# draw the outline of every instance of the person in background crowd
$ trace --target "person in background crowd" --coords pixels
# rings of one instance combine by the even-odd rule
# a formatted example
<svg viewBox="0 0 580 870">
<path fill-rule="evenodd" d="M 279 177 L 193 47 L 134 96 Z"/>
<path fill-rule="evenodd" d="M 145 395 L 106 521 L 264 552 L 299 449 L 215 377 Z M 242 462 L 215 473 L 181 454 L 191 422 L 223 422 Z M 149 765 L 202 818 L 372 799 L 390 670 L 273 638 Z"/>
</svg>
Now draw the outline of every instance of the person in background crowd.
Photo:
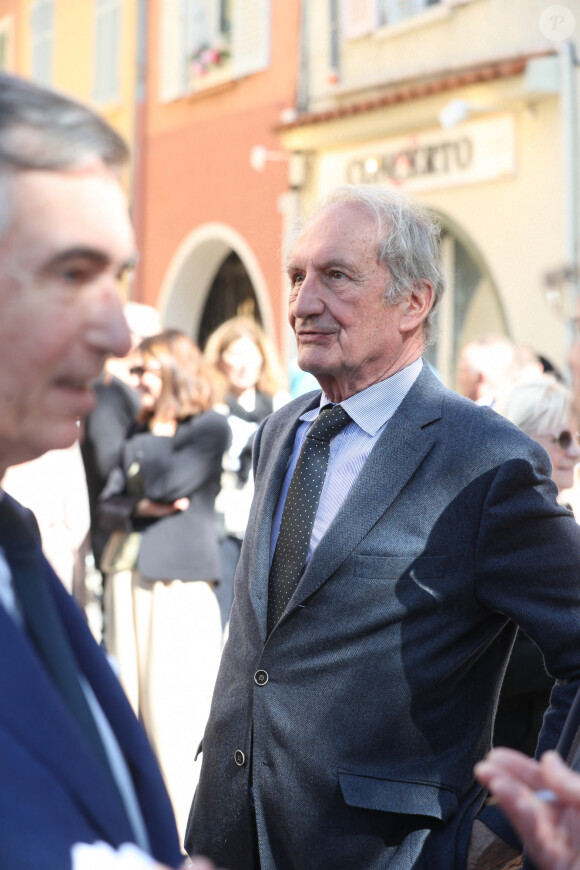
<svg viewBox="0 0 580 870">
<path fill-rule="evenodd" d="M 110 357 L 105 362 L 104 371 L 95 382 L 94 387 L 97 398 L 97 404 L 84 423 L 81 439 L 81 449 L 87 483 L 91 521 L 90 535 L 95 567 L 100 570 L 101 558 L 109 533 L 99 525 L 97 513 L 97 502 L 111 472 L 119 463 L 129 426 L 134 422 L 140 407 L 139 395 L 132 385 L 129 370 L 131 363 L 131 354 L 143 338 L 158 333 L 161 329 L 159 314 L 153 307 L 139 303 L 126 302 L 123 309 L 131 337 L 131 348 L 128 356 L 121 358 Z"/>
<path fill-rule="evenodd" d="M 517 376 L 520 367 L 517 346 L 504 335 L 488 334 L 474 339 L 461 350 L 457 372 L 457 392 L 479 404 L 486 405 L 493 405 L 498 391 Z"/>
<path fill-rule="evenodd" d="M 552 463 L 552 478 L 558 489 L 558 496 L 573 486 L 574 469 L 580 457 L 580 451 L 576 434 L 577 427 L 571 413 L 571 391 L 550 375 L 538 375 L 534 378 L 517 382 L 499 394 L 494 408 L 530 436 L 546 450 Z M 534 755 L 544 713 L 548 706 L 553 681 L 546 672 L 542 655 L 537 647 L 523 632 L 519 630 L 504 680 L 495 723 L 494 744 L 519 749 L 530 756 Z"/>
<path fill-rule="evenodd" d="M 552 466 L 552 479 L 557 486 L 559 495 L 573 486 L 574 480 L 574 470 L 580 458 L 580 450 L 577 434 L 578 424 L 572 412 L 572 391 L 551 375 L 545 374 L 519 381 L 508 387 L 498 395 L 495 410 L 516 425 L 545 449 L 550 458 Z"/>
<path fill-rule="evenodd" d="M 89 536 L 90 520 L 88 497 L 84 470 L 78 439 L 73 445 L 65 449 L 51 450 L 32 460 L 8 468 L 2 480 L 2 488 L 34 513 L 40 529 L 44 554 L 69 593 L 73 594 L 82 609 L 89 602 L 85 584 L 85 557 L 90 544 Z"/>
<path fill-rule="evenodd" d="M 107 577 L 108 589 L 124 588 L 124 594 L 113 596 L 107 616 L 106 645 L 119 661 L 121 679 L 141 717 L 162 766 L 180 829 L 184 834 L 195 771 L 195 755 L 204 730 L 221 652 L 221 622 L 214 586 L 221 578 L 214 503 L 219 488 L 222 457 L 229 444 L 229 428 L 225 418 L 211 409 L 213 397 L 198 348 L 183 334 L 170 330 L 143 340 L 136 350 L 131 371 L 137 382 L 142 404 L 137 423 L 129 431 L 120 466 L 112 472 L 98 503 L 102 525 L 119 533 L 112 536 L 103 556 L 103 568 L 111 572 Z M 118 549 L 118 543 L 134 542 L 132 562 L 128 562 L 126 549 Z M 115 547 L 123 562 L 119 563 L 107 552 Z"/>
<path fill-rule="evenodd" d="M 532 860 L 537 870 L 580 870 L 580 691 L 575 698 L 565 722 L 557 747 L 558 753 L 546 752 L 539 761 L 528 758 L 520 752 L 499 747 L 493 750 L 475 769 L 477 777 L 485 786 L 513 824 L 522 839 L 527 857 L 524 863 L 525 870 L 532 870 Z M 549 286 L 549 298 L 563 314 L 569 310 L 569 297 L 574 301 L 568 323 L 573 325 L 576 335 L 568 356 L 569 367 L 572 377 L 572 419 L 576 426 L 580 415 L 580 337 L 577 330 L 580 319 L 580 301 L 576 293 L 569 294 L 568 280 L 573 280 L 578 285 L 578 271 L 564 268 L 560 287 Z M 571 768 L 566 768 L 561 759 Z"/>
<path fill-rule="evenodd" d="M 236 317 L 222 323 L 208 338 L 204 352 L 209 373 L 214 382 L 217 401 L 216 409 L 227 416 L 232 434 L 231 446 L 225 455 L 220 494 L 217 501 L 218 516 L 223 523 L 220 545 L 222 564 L 222 581 L 217 591 L 223 626 L 226 630 L 233 599 L 233 583 L 253 494 L 253 479 L 251 466 L 253 441 L 256 430 L 263 419 L 288 401 L 290 397 L 285 390 L 281 368 L 274 348 L 262 329 L 255 321 L 245 317 Z"/>
<path fill-rule="evenodd" d="M 121 356 L 130 348 L 118 290 L 119 280 L 135 255 L 133 234 L 118 173 L 129 157 L 127 147 L 117 133 L 93 112 L 63 95 L 0 72 L 0 466 L 0 475 L 11 465 L 31 460 L 49 450 L 68 448 L 78 438 L 78 419 L 91 411 L 96 400 L 90 386 L 108 355 Z M 103 841 L 114 849 L 133 843 L 155 860 L 176 868 L 182 861 L 171 807 L 155 757 L 116 679 L 78 609 L 43 556 L 34 516 L 3 492 L 0 497 L 0 687 L 0 866 L 12 870 L 71 870 L 75 847 Z"/>
<path fill-rule="evenodd" d="M 436 223 L 418 203 L 390 189 L 362 185 L 334 190 L 290 240 L 286 266 L 290 283 L 289 321 L 296 334 L 300 367 L 315 374 L 323 390 L 292 401 L 261 424 L 254 441 L 255 496 L 239 563 L 230 625 L 203 745 L 203 765 L 189 820 L 186 847 L 234 870 L 304 868 L 386 870 L 497 869 L 518 856 L 518 843 L 498 808 L 484 807 L 485 791 L 473 776 L 473 767 L 491 745 L 495 707 L 518 623 L 541 648 L 550 674 L 557 680 L 540 738 L 540 748 L 553 748 L 580 681 L 580 586 L 569 581 L 580 567 L 580 530 L 570 513 L 557 503 L 546 451 L 489 408 L 480 407 L 444 387 L 422 361 L 443 287 Z"/>
</svg>

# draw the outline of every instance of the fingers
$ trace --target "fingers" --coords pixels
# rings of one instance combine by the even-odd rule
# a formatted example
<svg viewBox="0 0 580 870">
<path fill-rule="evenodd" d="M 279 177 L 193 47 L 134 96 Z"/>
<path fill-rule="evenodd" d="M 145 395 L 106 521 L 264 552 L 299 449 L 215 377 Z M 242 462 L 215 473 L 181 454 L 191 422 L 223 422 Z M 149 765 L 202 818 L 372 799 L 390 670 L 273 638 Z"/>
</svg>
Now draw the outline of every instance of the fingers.
<svg viewBox="0 0 580 870">
<path fill-rule="evenodd" d="M 475 772 L 478 779 L 489 788 L 490 779 L 498 777 L 524 785 L 533 791 L 549 788 L 546 783 L 544 773 L 538 762 L 514 750 L 503 748 L 492 749 L 483 761 L 476 765 Z"/>
<path fill-rule="evenodd" d="M 555 751 L 548 751 L 542 757 L 539 765 L 543 779 L 547 787 L 554 791 L 559 798 L 568 805 L 580 808 L 580 775 L 566 766 L 560 756 Z"/>
<path fill-rule="evenodd" d="M 186 510 L 189 506 L 190 502 L 189 498 L 185 497 L 180 498 L 174 501 L 172 506 L 175 511 L 182 511 Z"/>
</svg>

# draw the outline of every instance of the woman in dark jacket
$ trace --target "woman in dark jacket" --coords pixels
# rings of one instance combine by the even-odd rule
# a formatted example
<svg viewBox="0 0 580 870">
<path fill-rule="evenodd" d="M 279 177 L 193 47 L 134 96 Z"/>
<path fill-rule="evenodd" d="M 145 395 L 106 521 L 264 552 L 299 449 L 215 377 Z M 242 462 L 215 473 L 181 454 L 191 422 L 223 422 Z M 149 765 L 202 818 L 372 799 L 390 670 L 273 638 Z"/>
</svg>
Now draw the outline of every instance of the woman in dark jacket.
<svg viewBox="0 0 580 870">
<path fill-rule="evenodd" d="M 214 588 L 221 575 L 214 502 L 219 490 L 222 458 L 231 437 L 226 419 L 211 409 L 213 397 L 198 348 L 182 333 L 170 330 L 144 340 L 138 347 L 132 371 L 141 397 L 141 413 L 128 435 L 121 465 L 112 473 L 100 500 L 100 519 L 113 533 L 103 562 L 110 564 L 106 635 L 108 649 L 118 660 L 121 677 L 157 751 L 182 834 L 195 785 L 195 754 L 204 729 L 221 651 L 221 620 Z M 125 545 L 125 561 L 115 561 L 112 552 L 120 542 Z M 134 566 L 127 561 L 132 546 Z"/>
</svg>

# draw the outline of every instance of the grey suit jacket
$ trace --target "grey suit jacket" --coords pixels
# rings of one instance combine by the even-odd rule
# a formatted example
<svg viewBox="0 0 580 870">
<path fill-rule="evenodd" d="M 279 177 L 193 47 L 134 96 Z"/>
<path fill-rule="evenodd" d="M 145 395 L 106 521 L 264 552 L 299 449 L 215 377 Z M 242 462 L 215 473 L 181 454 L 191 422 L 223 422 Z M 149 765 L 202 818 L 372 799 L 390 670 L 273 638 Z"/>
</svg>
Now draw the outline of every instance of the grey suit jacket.
<svg viewBox="0 0 580 870">
<path fill-rule="evenodd" d="M 266 420 L 255 443 L 256 493 L 237 574 L 230 630 L 203 745 L 203 764 L 186 841 L 188 851 L 206 854 L 230 870 L 380 870 L 450 870 L 464 867 L 472 821 L 486 796 L 473 777 L 473 766 L 490 746 L 497 697 L 518 622 L 543 651 L 548 671 L 558 680 L 541 737 L 542 748 L 555 745 L 566 711 L 580 683 L 580 600 L 580 532 L 571 514 L 557 504 L 547 456 L 538 445 L 490 409 L 481 408 L 449 391 L 425 367 L 383 433 L 337 517 L 318 546 L 280 623 L 266 639 L 266 619 L 271 521 L 300 414 L 318 401 L 318 394 L 300 398 Z"/>
</svg>

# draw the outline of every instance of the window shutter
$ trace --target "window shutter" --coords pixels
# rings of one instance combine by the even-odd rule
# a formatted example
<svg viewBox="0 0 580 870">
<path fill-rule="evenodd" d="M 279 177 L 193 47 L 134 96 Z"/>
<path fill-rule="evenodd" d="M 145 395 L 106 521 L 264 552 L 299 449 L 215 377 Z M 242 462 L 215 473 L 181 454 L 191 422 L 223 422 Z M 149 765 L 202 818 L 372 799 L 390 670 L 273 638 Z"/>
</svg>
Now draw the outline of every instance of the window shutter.
<svg viewBox="0 0 580 870">
<path fill-rule="evenodd" d="M 186 62 L 184 46 L 182 23 L 182 0 L 161 0 L 160 7 L 161 19 L 159 31 L 160 37 L 159 97 L 162 102 L 167 102 L 184 94 L 186 82 Z"/>
<path fill-rule="evenodd" d="M 342 0 L 342 31 L 344 39 L 356 39 L 366 35 L 376 29 L 377 24 L 376 7 L 376 0 Z"/>
<path fill-rule="evenodd" d="M 232 34 L 232 49 L 233 71 L 235 77 L 242 77 L 268 68 L 270 61 L 270 0 L 235 0 L 233 7 Z"/>
<path fill-rule="evenodd" d="M 95 46 L 94 69 L 94 101 L 101 103 L 112 102 L 119 100 L 120 80 L 120 42 L 121 12 L 119 0 L 96 0 L 95 15 Z"/>
<path fill-rule="evenodd" d="M 31 6 L 31 33 L 32 77 L 38 84 L 50 85 L 52 80 L 53 35 L 54 21 L 54 0 L 35 0 Z"/>
</svg>

